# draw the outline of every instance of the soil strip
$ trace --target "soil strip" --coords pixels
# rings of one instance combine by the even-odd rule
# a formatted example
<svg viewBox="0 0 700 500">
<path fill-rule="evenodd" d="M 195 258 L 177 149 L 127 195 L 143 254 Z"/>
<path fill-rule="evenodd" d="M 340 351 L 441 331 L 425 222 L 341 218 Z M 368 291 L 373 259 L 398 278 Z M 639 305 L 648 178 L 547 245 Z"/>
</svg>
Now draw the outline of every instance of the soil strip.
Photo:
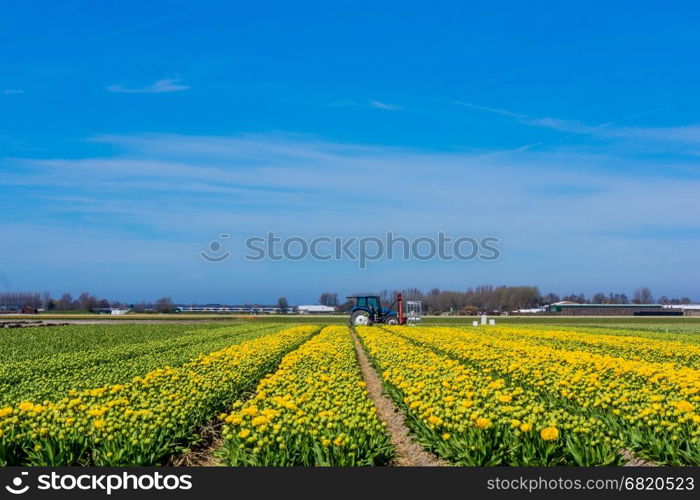
<svg viewBox="0 0 700 500">
<path fill-rule="evenodd" d="M 181 454 L 172 456 L 169 461 L 168 466 L 217 466 L 224 465 L 215 452 L 224 444 L 220 434 L 221 428 L 221 422 L 216 421 L 198 430 L 201 439 Z"/>
<path fill-rule="evenodd" d="M 370 397 L 374 403 L 379 416 L 387 425 L 387 430 L 390 436 L 391 442 L 397 454 L 389 465 L 396 466 L 448 466 L 449 464 L 426 450 L 412 439 L 410 432 L 405 423 L 403 414 L 383 392 L 381 381 L 376 371 L 370 362 L 353 328 L 351 329 L 356 351 L 362 374 Z"/>
<path fill-rule="evenodd" d="M 622 465 L 628 467 L 657 467 L 658 465 L 654 463 L 637 457 L 631 452 L 628 450 L 624 449 L 620 451 L 623 457 L 627 462 Z"/>
</svg>

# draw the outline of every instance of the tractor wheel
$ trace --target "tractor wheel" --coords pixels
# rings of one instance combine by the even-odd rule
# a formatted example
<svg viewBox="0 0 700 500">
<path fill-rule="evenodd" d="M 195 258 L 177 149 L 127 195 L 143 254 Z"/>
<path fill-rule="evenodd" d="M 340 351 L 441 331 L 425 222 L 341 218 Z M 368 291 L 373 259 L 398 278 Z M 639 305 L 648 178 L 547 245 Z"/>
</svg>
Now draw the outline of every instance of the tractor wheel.
<svg viewBox="0 0 700 500">
<path fill-rule="evenodd" d="M 393 315 L 390 315 L 386 317 L 383 324 L 395 326 L 393 325 L 398 325 L 399 323 L 397 316 Z"/>
<path fill-rule="evenodd" d="M 355 311 L 351 317 L 350 322 L 352 326 L 367 326 L 369 323 L 369 314 L 365 311 Z"/>
</svg>

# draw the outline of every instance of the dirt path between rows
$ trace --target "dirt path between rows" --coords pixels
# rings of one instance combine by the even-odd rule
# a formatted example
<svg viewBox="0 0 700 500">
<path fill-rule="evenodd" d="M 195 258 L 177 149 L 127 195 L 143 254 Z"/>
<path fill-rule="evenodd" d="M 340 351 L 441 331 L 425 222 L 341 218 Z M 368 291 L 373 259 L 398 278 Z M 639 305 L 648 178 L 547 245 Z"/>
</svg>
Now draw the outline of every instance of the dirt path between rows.
<svg viewBox="0 0 700 500">
<path fill-rule="evenodd" d="M 381 381 L 376 371 L 370 362 L 353 328 L 351 328 L 354 343 L 363 378 L 366 383 L 368 392 L 376 407 L 379 417 L 386 423 L 392 444 L 397 454 L 389 465 L 396 466 L 448 466 L 449 464 L 426 450 L 412 439 L 408 428 L 405 423 L 403 414 L 383 392 Z"/>
<path fill-rule="evenodd" d="M 224 444 L 221 435 L 221 422 L 217 421 L 202 428 L 198 431 L 200 436 L 200 441 L 196 444 L 187 449 L 184 453 L 171 457 L 167 465 L 170 466 L 217 466 L 224 465 L 220 458 L 216 455 L 216 451 Z"/>
<path fill-rule="evenodd" d="M 623 449 L 621 452 L 622 456 L 628 461 L 622 465 L 628 467 L 655 467 L 659 466 L 655 463 L 636 457 L 633 453 L 628 450 Z"/>
</svg>

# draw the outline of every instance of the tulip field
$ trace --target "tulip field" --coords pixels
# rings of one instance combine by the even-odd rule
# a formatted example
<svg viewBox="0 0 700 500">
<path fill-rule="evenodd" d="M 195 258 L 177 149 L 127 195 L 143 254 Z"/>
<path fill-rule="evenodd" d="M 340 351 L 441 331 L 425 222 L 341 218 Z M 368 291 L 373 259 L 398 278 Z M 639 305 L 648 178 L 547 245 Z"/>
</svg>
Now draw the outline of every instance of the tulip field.
<svg viewBox="0 0 700 500">
<path fill-rule="evenodd" d="M 700 346 L 696 343 L 657 341 L 634 337 L 516 329 L 511 327 L 482 329 L 390 327 L 386 329 L 358 328 L 359 333 L 394 399 L 408 415 L 408 423 L 422 444 L 450 462 L 463 465 L 611 465 L 623 463 L 627 453 L 658 464 L 700 465 L 700 370 L 695 368 L 700 354 Z"/>
<path fill-rule="evenodd" d="M 216 464 L 238 466 L 354 466 L 393 465 L 398 453 L 393 428 L 384 421 L 376 398 L 367 387 L 368 369 L 373 371 L 389 401 L 401 415 L 412 440 L 444 463 L 460 466 L 621 465 L 633 459 L 657 465 L 700 465 L 700 336 L 690 331 L 674 333 L 611 328 L 584 328 L 529 325 L 493 326 L 358 327 L 247 322 L 233 325 L 91 325 L 20 329 L 0 332 L 0 465 L 163 465 L 202 443 L 203 428 L 215 429 L 209 452 Z M 372 366 L 361 366 L 357 352 L 364 352 Z"/>
</svg>

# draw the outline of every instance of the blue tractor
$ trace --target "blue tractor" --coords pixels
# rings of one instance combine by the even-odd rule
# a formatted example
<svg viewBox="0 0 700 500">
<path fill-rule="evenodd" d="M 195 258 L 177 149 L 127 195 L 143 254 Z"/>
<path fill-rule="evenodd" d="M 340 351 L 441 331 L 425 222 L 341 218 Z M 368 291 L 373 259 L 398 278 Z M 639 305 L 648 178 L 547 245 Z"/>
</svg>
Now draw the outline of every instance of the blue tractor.
<svg viewBox="0 0 700 500">
<path fill-rule="evenodd" d="M 386 307 L 382 307 L 379 296 L 373 295 L 358 295 L 346 297 L 349 299 L 354 299 L 355 303 L 351 309 L 350 324 L 353 326 L 365 326 L 377 323 L 388 325 L 397 325 L 406 323 L 403 316 L 403 303 L 401 294 L 397 294 L 398 311 Z"/>
</svg>

